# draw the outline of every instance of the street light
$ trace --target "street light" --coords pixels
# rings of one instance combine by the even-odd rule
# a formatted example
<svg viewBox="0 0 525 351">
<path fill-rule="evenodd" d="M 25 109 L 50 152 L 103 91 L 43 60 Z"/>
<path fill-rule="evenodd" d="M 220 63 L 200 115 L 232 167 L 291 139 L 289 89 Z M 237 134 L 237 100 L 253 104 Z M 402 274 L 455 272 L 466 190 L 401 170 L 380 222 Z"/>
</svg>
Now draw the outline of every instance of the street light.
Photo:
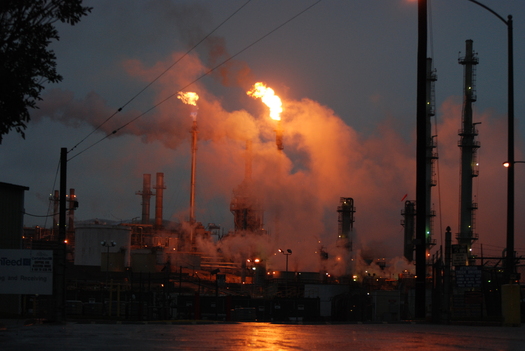
<svg viewBox="0 0 525 351">
<path fill-rule="evenodd" d="M 506 20 L 492 9 L 476 0 L 467 0 L 482 7 L 490 12 L 503 22 L 507 26 L 508 34 L 508 155 L 506 164 L 508 169 L 507 190 L 507 241 L 506 272 L 506 276 L 510 281 L 515 274 L 514 229 L 514 163 L 518 163 L 514 159 L 514 99 L 513 66 L 513 23 L 512 16 L 509 14 Z"/>
<path fill-rule="evenodd" d="M 503 163 L 503 166 L 507 168 L 510 167 L 510 162 L 507 161 Z M 512 163 L 525 163 L 525 161 L 515 161 Z"/>
<path fill-rule="evenodd" d="M 108 281 L 109 273 L 109 251 L 110 247 L 112 247 L 116 246 L 116 242 L 114 241 L 101 241 L 101 244 L 102 246 L 107 248 L 106 261 L 106 282 Z"/>
<path fill-rule="evenodd" d="M 277 250 L 284 255 L 286 256 L 286 270 L 284 271 L 288 272 L 288 256 L 292 254 L 292 250 L 288 249 L 287 248 L 286 252 L 281 249 Z"/>
</svg>

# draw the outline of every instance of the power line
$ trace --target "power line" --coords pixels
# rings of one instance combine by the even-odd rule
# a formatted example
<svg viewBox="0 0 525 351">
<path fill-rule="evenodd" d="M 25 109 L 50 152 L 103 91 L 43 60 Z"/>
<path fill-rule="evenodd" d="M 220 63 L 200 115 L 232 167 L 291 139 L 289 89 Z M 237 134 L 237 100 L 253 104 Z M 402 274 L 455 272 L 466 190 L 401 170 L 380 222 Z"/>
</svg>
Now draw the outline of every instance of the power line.
<svg viewBox="0 0 525 351">
<path fill-rule="evenodd" d="M 208 75 L 223 65 L 258 43 L 284 26 L 310 9 L 322 1 L 318 0 L 281 24 L 270 31 L 236 53 L 210 69 L 189 83 L 182 87 L 176 92 L 168 96 L 142 113 L 137 116 L 105 136 L 99 140 L 76 154 L 67 160 L 68 161 L 78 156 L 92 147 L 111 136 L 135 121 L 160 105 L 177 95 L 179 91 L 182 91 Z M 94 131 L 90 133 L 91 135 Z M 71 152 L 74 148 L 70 150 Z"/>
<path fill-rule="evenodd" d="M 76 148 L 90 136 L 94 133 L 99 129 L 135 99 L 152 85 L 160 78 L 164 75 L 190 53 L 194 50 L 204 41 L 208 38 L 243 8 L 252 0 L 248 0 L 243 4 L 210 32 L 194 45 L 172 64 L 168 67 L 125 103 L 112 114 L 104 121 L 100 124 L 92 131 L 89 133 L 68 151 L 69 152 L 73 151 Z"/>
<path fill-rule="evenodd" d="M 36 215 L 25 212 L 23 212 L 23 214 L 28 216 L 35 217 L 52 217 L 57 215 L 60 213 L 56 213 L 44 215 Z"/>
</svg>

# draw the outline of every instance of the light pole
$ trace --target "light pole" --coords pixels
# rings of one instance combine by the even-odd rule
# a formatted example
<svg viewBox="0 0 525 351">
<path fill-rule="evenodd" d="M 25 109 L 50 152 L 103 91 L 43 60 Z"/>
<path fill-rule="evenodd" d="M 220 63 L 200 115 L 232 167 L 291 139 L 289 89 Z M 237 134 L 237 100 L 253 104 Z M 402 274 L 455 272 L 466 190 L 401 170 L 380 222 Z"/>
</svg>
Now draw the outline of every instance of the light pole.
<svg viewBox="0 0 525 351">
<path fill-rule="evenodd" d="M 476 0 L 467 0 L 484 8 L 493 14 L 507 26 L 508 36 L 508 152 L 507 163 L 508 165 L 507 182 L 507 252 L 505 270 L 507 279 L 512 280 L 515 273 L 514 230 L 514 165 L 516 162 L 514 159 L 514 98 L 513 65 L 513 23 L 512 16 L 508 15 L 507 20 L 490 8 Z"/>
<path fill-rule="evenodd" d="M 282 253 L 282 254 L 286 256 L 286 270 L 284 271 L 288 272 L 288 256 L 292 254 L 292 250 L 291 249 L 287 249 L 286 252 L 281 249 L 277 250 Z"/>
<path fill-rule="evenodd" d="M 512 237 L 507 236 L 507 252 L 506 267 L 508 267 L 507 274 L 509 278 L 511 283 L 517 280 L 515 264 L 516 265 L 514 245 L 514 232 L 512 232 Z M 503 163 L 503 167 L 509 168 L 509 175 L 512 171 L 512 182 L 513 180 L 512 189 L 512 207 L 513 211 L 512 216 L 512 221 L 514 221 L 514 169 L 514 164 L 519 163 L 525 163 L 525 161 L 518 161 L 514 160 L 511 162 L 507 161 Z M 514 228 L 514 222 L 512 227 Z"/>
<path fill-rule="evenodd" d="M 106 283 L 107 283 L 109 276 L 109 251 L 110 247 L 112 247 L 116 246 L 116 242 L 114 241 L 102 241 L 101 244 L 102 246 L 107 248 L 106 259 Z"/>
</svg>

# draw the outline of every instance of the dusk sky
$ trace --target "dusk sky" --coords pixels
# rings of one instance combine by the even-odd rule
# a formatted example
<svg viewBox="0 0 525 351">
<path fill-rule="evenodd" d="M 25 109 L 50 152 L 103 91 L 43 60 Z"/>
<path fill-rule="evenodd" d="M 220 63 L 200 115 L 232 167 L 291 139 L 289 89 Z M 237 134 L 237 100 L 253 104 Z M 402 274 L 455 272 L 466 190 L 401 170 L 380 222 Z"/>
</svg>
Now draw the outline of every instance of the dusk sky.
<svg viewBox="0 0 525 351">
<path fill-rule="evenodd" d="M 254 142 L 253 175 L 259 195 L 266 207 L 265 223 L 277 246 L 292 249 L 322 241 L 326 247 L 333 246 L 337 237 L 337 208 L 340 197 L 353 197 L 357 208 L 354 232 L 360 247 L 376 256 L 401 256 L 403 247 L 402 199 L 415 200 L 416 57 L 417 53 L 417 0 L 280 1 L 231 1 L 89 1 L 84 2 L 94 10 L 76 26 L 59 26 L 60 41 L 52 44 L 57 56 L 57 70 L 64 78 L 61 83 L 48 85 L 26 131 L 26 140 L 12 131 L 0 144 L 1 181 L 30 187 L 25 196 L 27 214 L 43 216 L 49 212 L 49 195 L 59 187 L 57 172 L 61 146 L 69 149 L 67 189 L 74 188 L 78 197 L 77 219 L 129 220 L 141 217 L 141 198 L 134 193 L 142 189 L 142 176 L 159 172 L 165 173 L 164 219 L 178 221 L 188 220 L 189 210 L 191 117 L 189 108 L 175 97 L 180 89 L 199 93 L 196 218 L 198 222 L 219 224 L 227 231 L 233 229 L 233 217 L 229 210 L 232 191 L 244 178 L 244 145 L 248 138 Z M 506 220 L 506 169 L 501 166 L 507 156 L 507 28 L 501 20 L 481 7 L 466 0 L 429 0 L 429 54 L 437 71 L 435 132 L 438 142 L 438 186 L 433 188 L 432 201 L 436 214 L 433 233 L 439 248 L 447 225 L 455 235 L 458 231 L 459 171 L 463 68 L 457 61 L 465 52 L 465 41 L 471 38 L 480 63 L 476 67 L 477 100 L 474 104 L 474 122 L 479 122 L 479 177 L 474 180 L 478 241 L 473 245 L 478 252 L 482 243 L 485 255 L 500 255 L 505 246 Z M 518 0 L 481 0 L 505 18 L 512 13 L 514 21 L 516 160 L 524 160 L 525 110 L 525 2 Z M 267 106 L 245 94 L 258 81 L 265 82 L 282 99 L 283 155 L 275 147 L 275 124 L 269 119 Z M 525 252 L 525 164 L 516 164 L 516 249 L 520 255 Z M 25 216 L 26 226 L 51 226 L 52 218 Z M 236 11 L 240 10 L 185 57 L 180 58 Z M 233 55 L 233 59 L 201 79 L 197 79 Z M 280 220 L 278 234 L 272 219 L 278 208 Z M 285 26 L 257 41 L 291 19 Z M 102 139 L 116 129 L 115 135 Z"/>
</svg>

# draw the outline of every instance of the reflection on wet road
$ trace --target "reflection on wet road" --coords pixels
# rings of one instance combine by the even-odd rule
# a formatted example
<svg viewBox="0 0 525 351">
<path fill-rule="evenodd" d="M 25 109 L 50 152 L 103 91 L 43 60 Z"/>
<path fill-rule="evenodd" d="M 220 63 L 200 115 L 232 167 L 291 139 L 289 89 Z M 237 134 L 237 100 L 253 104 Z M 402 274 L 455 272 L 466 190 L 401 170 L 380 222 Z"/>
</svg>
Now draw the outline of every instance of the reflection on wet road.
<svg viewBox="0 0 525 351">
<path fill-rule="evenodd" d="M 62 326 L 50 325 L 16 326 L 0 332 L 0 349 L 21 351 L 30 350 L 266 350 L 270 351 L 285 350 L 390 350 L 525 350 L 525 327 L 486 327 L 414 324 L 358 324 L 336 325 L 302 325 L 257 323 L 186 325 L 152 324 L 69 324 Z"/>
</svg>

